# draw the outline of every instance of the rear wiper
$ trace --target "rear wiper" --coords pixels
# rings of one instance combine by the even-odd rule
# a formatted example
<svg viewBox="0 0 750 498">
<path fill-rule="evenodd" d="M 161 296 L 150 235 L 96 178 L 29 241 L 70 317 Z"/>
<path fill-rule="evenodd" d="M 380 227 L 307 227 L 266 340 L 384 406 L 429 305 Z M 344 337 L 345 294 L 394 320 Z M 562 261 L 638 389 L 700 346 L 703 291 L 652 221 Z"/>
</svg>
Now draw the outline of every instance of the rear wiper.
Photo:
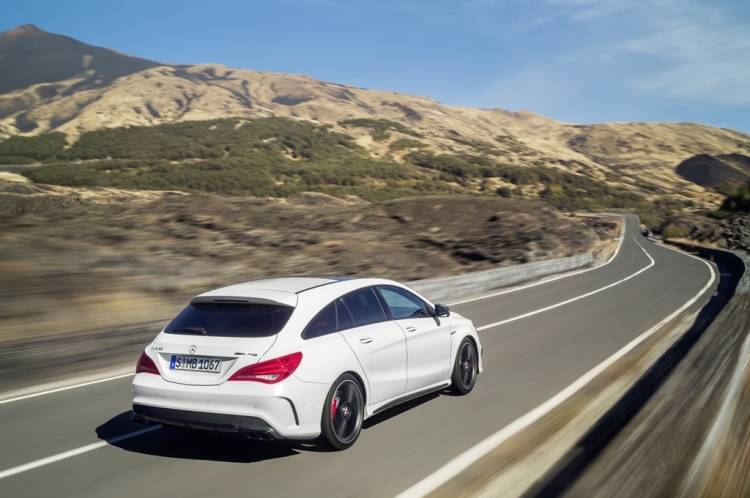
<svg viewBox="0 0 750 498">
<path fill-rule="evenodd" d="M 191 334 L 207 335 L 205 328 L 201 327 L 184 327 L 186 328 L 175 329 L 171 331 L 174 332 L 183 332 Z"/>
</svg>

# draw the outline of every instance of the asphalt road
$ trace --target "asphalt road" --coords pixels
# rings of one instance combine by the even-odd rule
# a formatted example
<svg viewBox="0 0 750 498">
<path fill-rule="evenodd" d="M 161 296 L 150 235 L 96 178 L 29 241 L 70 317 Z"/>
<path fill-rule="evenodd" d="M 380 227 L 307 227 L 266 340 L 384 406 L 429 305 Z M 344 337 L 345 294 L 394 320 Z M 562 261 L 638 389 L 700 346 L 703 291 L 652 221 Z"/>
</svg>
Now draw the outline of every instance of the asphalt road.
<svg viewBox="0 0 750 498">
<path fill-rule="evenodd" d="M 186 434 L 159 428 L 139 436 L 113 442 L 116 437 L 143 429 L 130 423 L 130 377 L 0 404 L 0 497 L 99 497 L 103 496 L 216 497 L 254 496 L 295 497 L 393 497 L 440 469 L 443 465 L 557 394 L 571 383 L 694 297 L 711 278 L 711 270 L 701 261 L 646 241 L 638 232 L 637 218 L 628 217 L 622 247 L 611 263 L 596 269 L 500 295 L 456 304 L 452 309 L 472 319 L 478 328 L 523 315 L 529 316 L 482 330 L 485 372 L 480 376 L 475 390 L 466 398 L 436 393 L 384 412 L 366 422 L 361 438 L 349 451 L 325 452 L 311 444 L 254 442 L 239 438 L 198 433 Z M 43 464 L 3 478 L 3 471 L 34 462 Z M 79 454 L 48 463 L 39 460 L 82 448 Z M 712 288 L 692 306 L 701 307 L 713 293 Z M 99 442 L 101 447 L 83 448 Z"/>
</svg>

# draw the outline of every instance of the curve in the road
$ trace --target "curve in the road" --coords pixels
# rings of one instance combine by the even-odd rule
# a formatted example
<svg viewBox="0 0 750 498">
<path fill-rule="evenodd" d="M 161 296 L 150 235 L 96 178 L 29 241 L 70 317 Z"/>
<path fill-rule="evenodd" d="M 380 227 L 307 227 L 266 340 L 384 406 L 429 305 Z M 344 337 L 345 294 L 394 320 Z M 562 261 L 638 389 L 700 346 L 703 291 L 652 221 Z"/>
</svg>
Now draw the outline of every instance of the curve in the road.
<svg viewBox="0 0 750 498">
<path fill-rule="evenodd" d="M 624 356 L 692 305 L 711 288 L 715 280 L 716 275 L 711 265 L 703 261 L 708 266 L 711 272 L 711 278 L 701 290 L 686 303 L 653 327 L 636 338 L 553 397 L 453 460 L 440 469 L 407 490 L 399 494 L 396 498 L 420 498 L 426 496 L 456 476 L 511 437 L 532 424 L 551 411 L 573 395 Z M 653 266 L 654 262 L 650 257 L 652 263 L 632 275 L 601 289 L 559 304 L 562 305 L 599 292 L 625 281 L 639 274 Z M 481 330 L 497 326 L 536 313 L 532 313 L 482 327 Z M 558 306 L 551 306 L 538 312 L 543 312 Z"/>
<path fill-rule="evenodd" d="M 129 377 L 28 398 L 0 406 L 0 469 L 10 470 L 95 444 L 96 448 L 0 479 L 0 496 L 130 496 L 134 494 L 235 496 L 241 489 L 257 495 L 292 496 L 393 496 L 410 489 L 450 463 L 558 396 L 603 363 L 682 307 L 701 307 L 706 296 L 695 298 L 698 292 L 715 287 L 711 270 L 703 262 L 653 244 L 639 249 L 637 219 L 629 216 L 620 252 L 605 267 L 508 293 L 455 304 L 453 308 L 482 327 L 525 314 L 522 318 L 482 331 L 485 369 L 473 393 L 468 398 L 434 394 L 391 409 L 369 420 L 357 445 L 343 453 L 326 453 L 304 443 L 261 445 L 240 439 L 160 430 L 131 436 Z M 646 271 L 632 275 L 651 263 L 649 257 L 656 262 Z"/>
</svg>

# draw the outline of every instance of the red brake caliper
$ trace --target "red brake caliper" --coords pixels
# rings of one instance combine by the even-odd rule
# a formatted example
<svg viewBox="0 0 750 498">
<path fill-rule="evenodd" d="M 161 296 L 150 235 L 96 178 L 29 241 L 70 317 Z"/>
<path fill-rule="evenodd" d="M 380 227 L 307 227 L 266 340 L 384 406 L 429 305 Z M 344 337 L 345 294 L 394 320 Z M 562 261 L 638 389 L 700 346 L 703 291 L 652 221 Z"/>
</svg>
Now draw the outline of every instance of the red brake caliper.
<svg viewBox="0 0 750 498">
<path fill-rule="evenodd" d="M 339 400 L 339 398 L 333 398 L 331 408 L 331 417 L 334 418 L 335 418 Z"/>
</svg>

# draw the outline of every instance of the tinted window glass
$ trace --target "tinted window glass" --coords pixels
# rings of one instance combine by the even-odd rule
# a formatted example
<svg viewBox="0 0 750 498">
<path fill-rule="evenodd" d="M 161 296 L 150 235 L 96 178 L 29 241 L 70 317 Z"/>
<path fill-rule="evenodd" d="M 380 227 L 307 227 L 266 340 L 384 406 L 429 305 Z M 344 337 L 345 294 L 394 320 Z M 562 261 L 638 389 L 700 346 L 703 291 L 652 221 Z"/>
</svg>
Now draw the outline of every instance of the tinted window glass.
<svg viewBox="0 0 750 498">
<path fill-rule="evenodd" d="M 405 290 L 395 287 L 377 287 L 381 295 L 391 310 L 395 319 L 408 318 L 418 318 L 431 316 L 425 303 L 416 296 Z"/>
<path fill-rule="evenodd" d="M 294 311 L 294 307 L 271 305 L 244 303 L 193 303 L 184 310 L 165 328 L 165 332 L 171 334 L 202 335 L 224 337 L 265 337 L 274 335 L 282 330 Z"/>
<path fill-rule="evenodd" d="M 335 332 L 337 330 L 336 309 L 335 302 L 325 307 L 318 315 L 316 315 L 304 331 L 302 337 L 306 339 L 312 338 Z"/>
<path fill-rule="evenodd" d="M 336 300 L 336 306 L 338 321 L 338 330 L 343 330 L 354 327 L 354 323 L 349 312 L 341 300 Z"/>
<path fill-rule="evenodd" d="M 387 320 L 385 314 L 380 304 L 371 288 L 365 288 L 348 294 L 342 298 L 351 315 L 355 325 L 358 326 Z"/>
</svg>

